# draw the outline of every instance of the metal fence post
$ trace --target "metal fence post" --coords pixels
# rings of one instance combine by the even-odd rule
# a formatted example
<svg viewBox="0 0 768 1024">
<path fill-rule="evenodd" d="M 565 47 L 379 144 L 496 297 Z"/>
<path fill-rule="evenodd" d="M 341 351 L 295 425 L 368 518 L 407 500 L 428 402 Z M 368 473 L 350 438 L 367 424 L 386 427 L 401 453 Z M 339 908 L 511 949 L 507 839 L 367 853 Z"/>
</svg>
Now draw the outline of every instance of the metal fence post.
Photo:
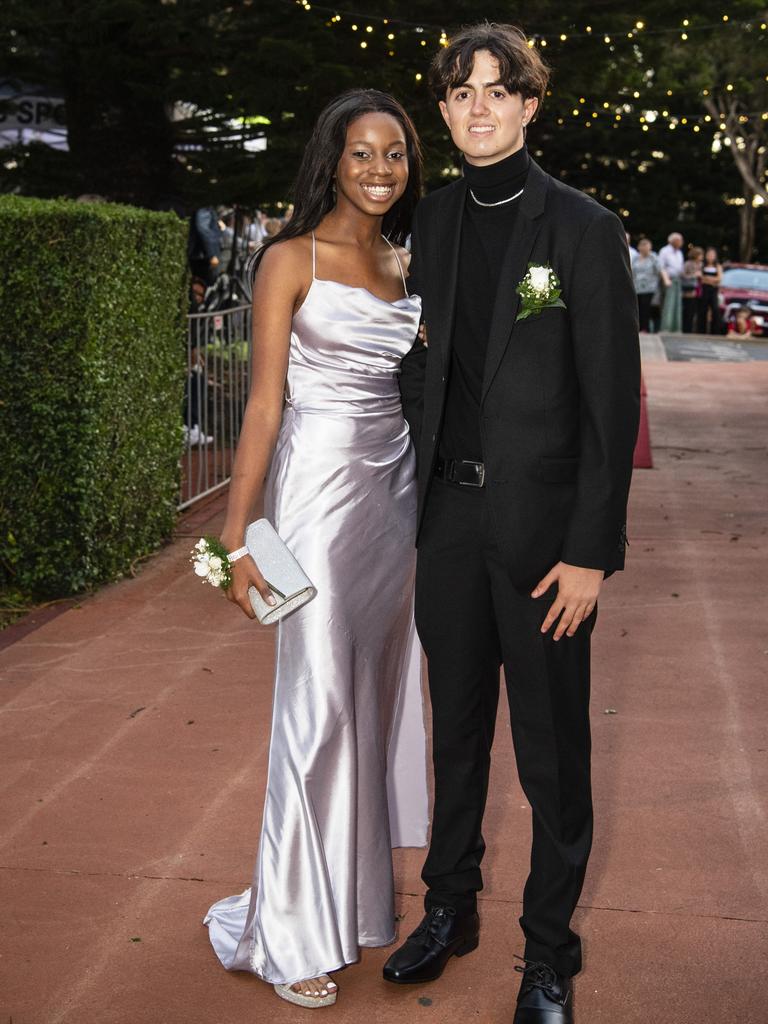
<svg viewBox="0 0 768 1024">
<path fill-rule="evenodd" d="M 250 305 L 242 305 L 229 309 L 188 315 L 187 350 L 187 380 L 183 413 L 185 449 L 182 459 L 182 483 L 177 509 L 182 510 L 222 488 L 229 482 L 249 388 L 251 337 Z"/>
</svg>

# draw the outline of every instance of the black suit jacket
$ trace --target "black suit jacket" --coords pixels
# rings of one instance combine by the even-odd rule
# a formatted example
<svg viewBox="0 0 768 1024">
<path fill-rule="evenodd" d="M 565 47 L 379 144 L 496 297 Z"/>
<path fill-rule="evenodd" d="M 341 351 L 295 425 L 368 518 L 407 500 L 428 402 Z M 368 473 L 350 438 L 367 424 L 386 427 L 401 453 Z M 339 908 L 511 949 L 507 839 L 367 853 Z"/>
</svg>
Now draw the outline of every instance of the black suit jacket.
<svg viewBox="0 0 768 1024">
<path fill-rule="evenodd" d="M 530 588 L 558 561 L 612 572 L 624 565 L 626 510 L 639 417 L 640 377 L 637 308 L 623 226 L 616 216 L 587 196 L 554 179 L 532 161 L 514 233 L 503 264 L 492 319 L 481 398 L 481 430 L 487 489 L 499 546 L 516 586 Z M 437 456 L 449 373 L 462 217 L 467 184 L 462 179 L 423 198 L 417 209 L 412 232 L 412 284 L 422 298 L 429 348 L 417 343 L 403 361 L 399 385 L 418 456 L 418 526 L 420 530 Z M 565 308 L 546 308 L 540 315 L 516 322 L 521 300 L 516 291 L 531 264 L 549 264 L 559 276 Z"/>
</svg>

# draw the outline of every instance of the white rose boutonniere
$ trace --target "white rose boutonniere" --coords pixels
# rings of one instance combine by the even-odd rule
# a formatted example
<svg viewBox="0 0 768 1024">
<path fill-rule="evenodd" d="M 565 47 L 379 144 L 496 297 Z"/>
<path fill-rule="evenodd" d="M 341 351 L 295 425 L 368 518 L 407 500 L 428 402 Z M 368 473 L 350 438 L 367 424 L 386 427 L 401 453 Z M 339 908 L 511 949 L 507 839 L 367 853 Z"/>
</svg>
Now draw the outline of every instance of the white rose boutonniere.
<svg viewBox="0 0 768 1024">
<path fill-rule="evenodd" d="M 532 315 L 536 315 L 546 308 L 566 308 L 565 304 L 560 297 L 561 293 L 561 284 L 555 272 L 547 265 L 538 265 L 530 264 L 524 278 L 517 287 L 516 291 L 521 297 L 521 309 L 517 316 L 516 321 L 525 319 Z"/>
</svg>

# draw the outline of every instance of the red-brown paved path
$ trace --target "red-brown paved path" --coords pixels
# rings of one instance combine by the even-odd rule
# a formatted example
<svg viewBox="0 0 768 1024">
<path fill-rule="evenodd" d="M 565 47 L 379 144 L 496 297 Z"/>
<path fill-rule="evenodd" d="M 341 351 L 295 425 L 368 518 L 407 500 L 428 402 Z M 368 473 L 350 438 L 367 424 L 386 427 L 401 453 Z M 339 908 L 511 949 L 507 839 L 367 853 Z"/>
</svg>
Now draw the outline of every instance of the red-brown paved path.
<svg viewBox="0 0 768 1024">
<path fill-rule="evenodd" d="M 199 920 L 209 903 L 248 884 L 258 834 L 268 732 L 273 632 L 255 627 L 190 576 L 185 538 L 150 562 L 138 578 L 109 588 L 4 650 L 0 731 L 0 907 L 0 1024 L 235 1024 L 306 1021 L 308 1013 L 284 1004 L 252 976 L 226 974 L 215 959 Z M 577 984 L 578 1021 L 587 1024 L 765 1024 L 768 939 L 768 716 L 766 712 L 766 640 L 768 364 L 712 365 L 649 363 L 645 367 L 656 470 L 637 472 L 632 501 L 629 571 L 607 584 L 596 635 L 593 709 L 598 837 L 577 923 L 585 938 L 587 965 Z M 516 922 L 527 857 L 529 812 L 513 778 L 509 731 L 499 729 L 487 823 L 487 886 L 482 899 L 483 935 L 479 952 L 451 964 L 442 981 L 422 989 L 389 987 L 378 977 L 385 951 L 366 952 L 362 964 L 339 974 L 340 1000 L 322 1019 L 339 1021 L 510 1024 L 517 979 L 509 964 L 522 945 Z M 395 855 L 405 930 L 420 918 L 419 851 Z"/>
</svg>

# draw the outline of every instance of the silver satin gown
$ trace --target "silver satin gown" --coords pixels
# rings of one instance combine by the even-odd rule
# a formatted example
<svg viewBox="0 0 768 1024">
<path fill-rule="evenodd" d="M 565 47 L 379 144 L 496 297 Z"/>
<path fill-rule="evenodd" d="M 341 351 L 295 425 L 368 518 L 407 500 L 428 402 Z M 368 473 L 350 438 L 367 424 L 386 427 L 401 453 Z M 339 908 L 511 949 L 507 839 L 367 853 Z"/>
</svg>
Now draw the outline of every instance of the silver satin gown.
<svg viewBox="0 0 768 1024">
<path fill-rule="evenodd" d="M 415 296 L 388 302 L 363 289 L 316 277 L 313 235 L 313 278 L 309 293 L 292 322 L 285 412 L 266 484 L 265 512 L 316 586 L 318 596 L 279 624 L 269 768 L 261 838 L 252 887 L 211 907 L 204 920 L 217 955 L 227 969 L 246 970 L 273 984 L 309 979 L 358 960 L 360 947 L 389 946 L 396 936 L 391 846 L 425 846 L 427 823 L 426 758 L 420 680 L 421 663 L 412 610 L 416 503 L 415 458 L 398 391 L 399 363 L 416 339 L 421 301 Z"/>
</svg>

